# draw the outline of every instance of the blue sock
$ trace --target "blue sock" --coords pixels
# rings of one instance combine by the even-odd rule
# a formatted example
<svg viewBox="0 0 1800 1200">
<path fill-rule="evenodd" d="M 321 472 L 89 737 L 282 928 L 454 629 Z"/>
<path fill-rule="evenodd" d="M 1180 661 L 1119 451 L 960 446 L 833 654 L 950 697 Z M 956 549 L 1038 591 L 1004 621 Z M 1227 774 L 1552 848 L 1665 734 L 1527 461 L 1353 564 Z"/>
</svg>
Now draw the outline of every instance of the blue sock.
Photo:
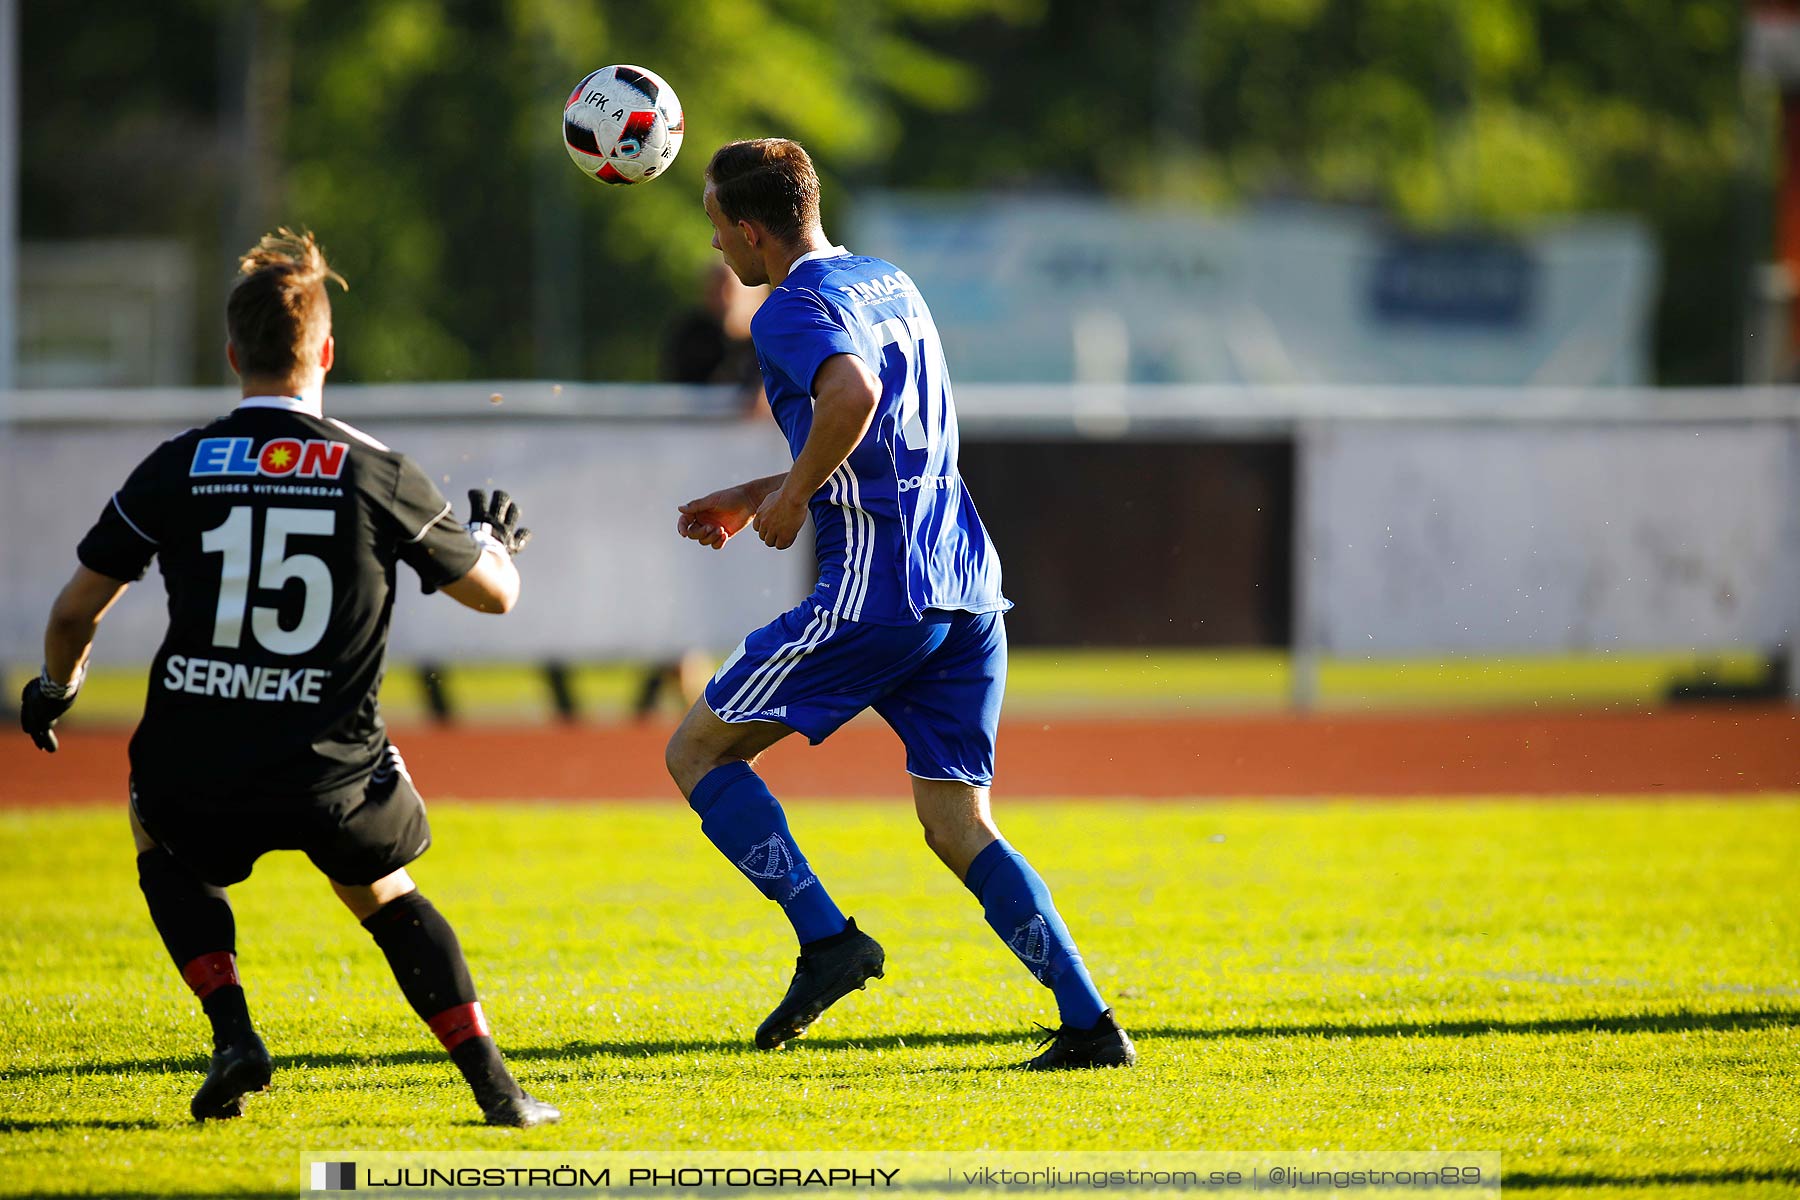
<svg viewBox="0 0 1800 1200">
<path fill-rule="evenodd" d="M 996 840 L 976 856 L 967 873 L 965 885 L 982 904 L 987 922 L 1041 983 L 1053 990 L 1063 1024 L 1082 1029 L 1092 1028 L 1106 1009 L 1066 926 L 1054 906 L 1046 884 L 1025 859 L 1004 840 Z"/>
<path fill-rule="evenodd" d="M 753 882 L 766 897 L 782 906 L 802 945 L 843 932 L 849 923 L 819 881 L 792 838 L 781 805 L 746 761 L 717 766 L 695 786 L 688 803 L 702 818 L 702 829 L 711 842 Z"/>
</svg>

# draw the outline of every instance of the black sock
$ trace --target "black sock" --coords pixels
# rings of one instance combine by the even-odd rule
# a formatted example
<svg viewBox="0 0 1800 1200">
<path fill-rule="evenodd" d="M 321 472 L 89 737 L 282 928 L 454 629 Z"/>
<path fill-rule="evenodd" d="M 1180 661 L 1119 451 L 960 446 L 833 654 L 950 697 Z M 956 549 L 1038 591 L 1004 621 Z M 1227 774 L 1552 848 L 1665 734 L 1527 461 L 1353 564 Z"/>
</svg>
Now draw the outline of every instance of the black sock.
<svg viewBox="0 0 1800 1200">
<path fill-rule="evenodd" d="M 235 921 L 224 890 L 205 883 L 159 846 L 137 855 L 139 880 L 153 923 L 179 969 L 205 954 L 235 952 Z"/>
<path fill-rule="evenodd" d="M 495 1048 L 454 930 L 430 902 L 416 890 L 386 904 L 362 923 L 385 955 L 406 999 L 444 1045 L 484 1108 L 503 1098 L 523 1095 Z"/>
<path fill-rule="evenodd" d="M 220 1047 L 252 1029 L 245 996 L 235 968 L 235 922 L 225 891 L 202 881 L 159 846 L 137 855 L 139 882 L 153 922 L 176 966 L 201 1003 L 212 1025 L 215 1047 Z"/>
<path fill-rule="evenodd" d="M 475 1036 L 459 1043 L 449 1051 L 451 1059 L 459 1069 L 475 1096 L 478 1104 L 485 1110 L 501 1099 L 522 1097 L 524 1093 L 510 1073 L 491 1036 Z"/>
<path fill-rule="evenodd" d="M 253 1031 L 243 987 L 239 986 L 220 986 L 201 999 L 202 1006 L 212 1025 L 215 1050 L 219 1049 Z"/>
</svg>

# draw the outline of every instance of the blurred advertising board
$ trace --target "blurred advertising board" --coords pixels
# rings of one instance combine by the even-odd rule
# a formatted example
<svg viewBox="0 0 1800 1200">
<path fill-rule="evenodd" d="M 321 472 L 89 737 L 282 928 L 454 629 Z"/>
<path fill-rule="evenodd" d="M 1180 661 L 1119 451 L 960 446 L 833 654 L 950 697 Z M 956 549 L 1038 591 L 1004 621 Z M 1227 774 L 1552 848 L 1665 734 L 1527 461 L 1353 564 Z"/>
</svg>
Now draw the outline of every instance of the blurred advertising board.
<svg viewBox="0 0 1800 1200">
<path fill-rule="evenodd" d="M 955 379 L 965 382 L 1198 382 L 1202 383 L 1612 386 L 1647 382 L 1650 322 L 1659 261 L 1649 233 L 1633 219 L 1608 217 L 1571 220 L 1515 234 L 1465 231 L 1435 235 L 1403 232 L 1362 211 L 1298 208 L 1209 216 L 1173 208 L 1132 207 L 1091 198 L 994 195 L 945 198 L 879 192 L 858 204 L 850 249 L 891 259 L 916 279 L 932 307 Z"/>
</svg>

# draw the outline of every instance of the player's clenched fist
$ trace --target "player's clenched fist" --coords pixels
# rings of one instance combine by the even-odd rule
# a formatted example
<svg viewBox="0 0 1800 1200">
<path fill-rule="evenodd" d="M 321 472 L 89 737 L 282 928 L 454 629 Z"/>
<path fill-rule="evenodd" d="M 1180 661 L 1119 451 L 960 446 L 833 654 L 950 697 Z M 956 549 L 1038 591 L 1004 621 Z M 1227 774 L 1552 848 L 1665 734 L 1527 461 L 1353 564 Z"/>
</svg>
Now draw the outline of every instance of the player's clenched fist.
<svg viewBox="0 0 1800 1200">
<path fill-rule="evenodd" d="M 808 506 L 804 499 L 796 501 L 788 497 L 785 489 L 778 489 L 765 498 L 754 519 L 755 528 L 762 541 L 767 545 L 778 550 L 785 550 L 793 545 L 808 516 Z"/>
<path fill-rule="evenodd" d="M 517 527 L 520 516 L 518 506 L 505 491 L 497 490 L 490 495 L 481 489 L 470 489 L 469 496 L 472 512 L 467 527 L 479 542 L 491 541 L 510 555 L 515 556 L 525 547 L 531 536 L 530 529 Z"/>
</svg>

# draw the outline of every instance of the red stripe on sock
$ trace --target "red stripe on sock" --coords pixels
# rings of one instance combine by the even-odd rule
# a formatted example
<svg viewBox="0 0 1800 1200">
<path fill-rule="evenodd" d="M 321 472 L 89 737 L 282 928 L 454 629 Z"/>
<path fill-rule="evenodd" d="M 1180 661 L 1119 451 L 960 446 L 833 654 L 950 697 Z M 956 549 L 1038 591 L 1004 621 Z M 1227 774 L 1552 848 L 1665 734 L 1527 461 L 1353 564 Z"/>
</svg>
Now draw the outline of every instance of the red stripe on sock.
<svg viewBox="0 0 1800 1200">
<path fill-rule="evenodd" d="M 182 977 L 198 999 L 204 1000 L 220 988 L 230 986 L 241 986 L 235 963 L 235 955 L 231 952 L 216 952 L 200 956 L 190 961 L 181 968 Z"/>
<path fill-rule="evenodd" d="M 492 1036 L 480 1002 L 472 1002 L 444 1011 L 429 1019 L 427 1023 L 447 1051 L 473 1038 Z"/>
</svg>

